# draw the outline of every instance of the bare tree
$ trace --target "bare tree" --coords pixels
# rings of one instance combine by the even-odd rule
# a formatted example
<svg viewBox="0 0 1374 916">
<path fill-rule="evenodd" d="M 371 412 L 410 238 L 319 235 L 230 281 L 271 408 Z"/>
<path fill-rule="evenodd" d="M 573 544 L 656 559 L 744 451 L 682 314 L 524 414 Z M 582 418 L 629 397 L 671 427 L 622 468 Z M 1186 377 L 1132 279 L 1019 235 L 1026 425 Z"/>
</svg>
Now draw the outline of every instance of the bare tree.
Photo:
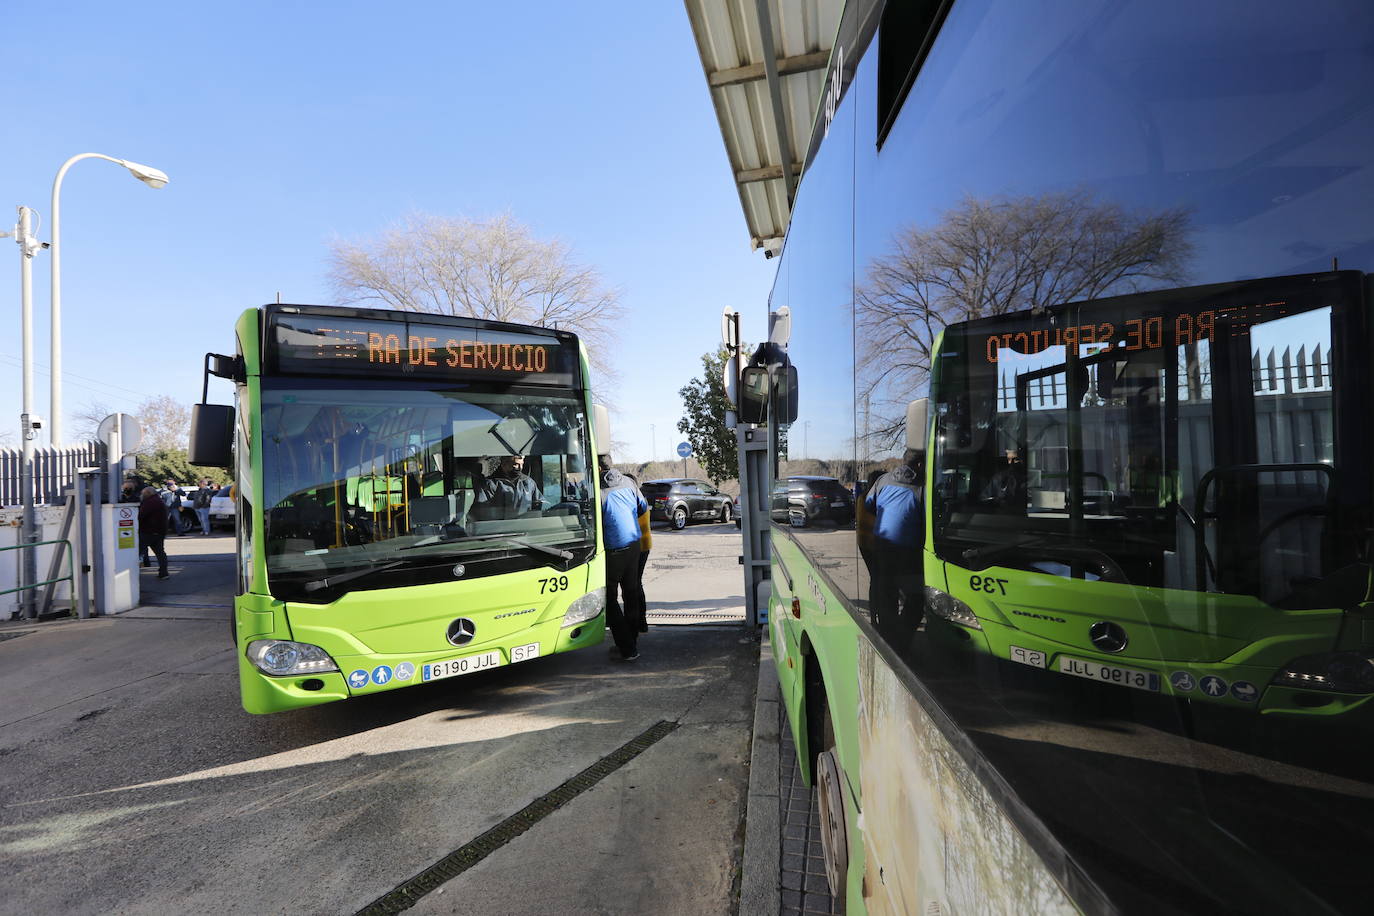
<svg viewBox="0 0 1374 916">
<path fill-rule="evenodd" d="M 191 411 L 190 407 L 167 395 L 162 395 L 143 401 L 136 413 L 143 432 L 142 441 L 137 453 L 149 455 L 159 451 L 174 450 L 184 452 L 188 449 Z"/>
<path fill-rule="evenodd" d="M 360 243 L 337 240 L 331 244 L 329 278 L 341 302 L 366 303 L 402 310 L 524 323 L 573 331 L 581 336 L 600 375 L 614 378 L 610 356 L 614 323 L 623 313 L 619 290 L 606 287 L 597 269 L 577 262 L 569 246 L 559 240 L 537 240 L 528 228 L 508 214 L 483 221 L 413 214 L 372 240 Z"/>
<path fill-rule="evenodd" d="M 86 403 L 73 414 L 73 430 L 75 441 L 84 442 L 97 439 L 100 424 L 106 417 L 116 411 L 100 400 L 93 400 Z"/>
<path fill-rule="evenodd" d="M 1183 283 L 1192 253 L 1188 211 L 1177 209 L 1136 215 L 1113 203 L 1097 203 L 1087 191 L 1077 191 L 1018 198 L 983 200 L 967 197 L 931 228 L 908 227 L 897 234 L 892 251 L 869 264 L 865 282 L 856 289 L 857 330 L 860 341 L 861 428 L 868 447 L 881 451 L 894 445 L 904 429 L 904 404 L 928 383 L 933 343 L 940 330 L 953 322 Z"/>
</svg>

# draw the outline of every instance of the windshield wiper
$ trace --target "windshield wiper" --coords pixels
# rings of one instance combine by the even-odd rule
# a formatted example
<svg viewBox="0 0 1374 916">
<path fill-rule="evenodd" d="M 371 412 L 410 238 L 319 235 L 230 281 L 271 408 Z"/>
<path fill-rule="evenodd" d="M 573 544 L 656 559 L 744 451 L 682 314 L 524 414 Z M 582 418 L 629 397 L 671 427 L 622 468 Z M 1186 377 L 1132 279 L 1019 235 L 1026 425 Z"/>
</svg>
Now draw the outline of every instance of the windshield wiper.
<svg viewBox="0 0 1374 916">
<path fill-rule="evenodd" d="M 405 561 L 396 560 L 378 565 L 370 564 L 365 567 L 311 581 L 304 584 L 303 590 L 308 593 L 317 591 L 347 582 L 377 572 L 403 565 Z"/>
<path fill-rule="evenodd" d="M 1086 556 L 1098 564 L 1101 570 L 1101 578 L 1111 581 L 1126 583 L 1130 581 L 1121 567 L 1109 554 L 1096 548 L 1081 544 L 1063 543 L 1047 537 L 1032 537 L 1018 541 L 990 544 L 964 550 L 961 555 L 966 562 L 977 562 L 1004 553 L 1035 548 L 1045 548 L 1068 555 Z"/>
<path fill-rule="evenodd" d="M 548 555 L 565 561 L 573 559 L 574 555 L 572 552 L 524 540 L 528 533 L 523 531 L 518 533 L 469 536 L 457 536 L 435 535 L 427 539 L 397 549 L 406 550 L 446 543 L 467 543 L 501 541 Z"/>
<path fill-rule="evenodd" d="M 1018 541 L 995 543 L 967 549 L 962 552 L 962 556 L 965 561 L 974 562 L 1003 553 L 1031 547 L 1038 547 L 1053 544 L 1055 542 L 1043 537 L 1034 537 Z"/>
</svg>

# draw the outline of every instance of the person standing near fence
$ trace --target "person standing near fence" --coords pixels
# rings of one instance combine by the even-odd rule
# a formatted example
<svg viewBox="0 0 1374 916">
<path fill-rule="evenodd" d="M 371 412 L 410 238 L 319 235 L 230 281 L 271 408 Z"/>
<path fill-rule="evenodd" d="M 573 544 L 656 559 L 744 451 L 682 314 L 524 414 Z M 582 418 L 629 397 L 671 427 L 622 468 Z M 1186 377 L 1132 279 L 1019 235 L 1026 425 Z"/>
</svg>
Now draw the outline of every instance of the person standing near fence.
<svg viewBox="0 0 1374 916">
<path fill-rule="evenodd" d="M 159 565 L 157 579 L 165 579 L 169 577 L 167 556 L 164 545 L 167 532 L 168 517 L 167 508 L 161 496 L 153 487 L 145 487 L 142 492 L 142 497 L 139 508 L 139 527 L 140 549 L 143 566 L 147 567 L 151 564 L 148 555 L 149 550 L 157 556 Z"/>
</svg>

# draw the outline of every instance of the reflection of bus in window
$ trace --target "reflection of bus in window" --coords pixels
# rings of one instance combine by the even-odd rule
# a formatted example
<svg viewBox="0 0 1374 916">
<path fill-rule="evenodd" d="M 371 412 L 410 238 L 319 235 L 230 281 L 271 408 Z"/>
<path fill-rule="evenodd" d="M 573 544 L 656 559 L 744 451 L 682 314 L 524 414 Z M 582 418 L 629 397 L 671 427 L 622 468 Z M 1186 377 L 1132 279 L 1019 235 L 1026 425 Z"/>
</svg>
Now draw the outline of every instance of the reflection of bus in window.
<svg viewBox="0 0 1374 916">
<path fill-rule="evenodd" d="M 1364 750 L 1374 744 L 1374 371 L 1374 223 L 1374 106 L 1374 7 L 1336 0 L 1295 7 L 1278 2 L 906 3 L 846 3 L 769 304 L 791 310 L 785 360 L 802 375 L 795 414 L 833 474 L 917 493 L 924 506 L 921 547 L 874 549 L 876 499 L 865 503 L 858 533 L 773 520 L 768 628 L 783 703 L 805 776 L 818 793 L 828 877 L 850 912 L 1366 912 L 1374 895 L 1374 775 Z M 786 477 L 788 427 L 771 405 L 774 480 Z"/>
<path fill-rule="evenodd" d="M 937 416 L 934 479 L 961 481 L 957 489 L 935 489 L 931 506 L 934 551 L 956 579 L 995 578 L 997 597 L 947 588 L 943 600 L 963 602 L 976 619 L 957 639 L 1001 657 L 1075 675 L 1088 668 L 1118 682 L 1142 681 L 1143 689 L 1265 714 L 1310 717 L 1347 714 L 1374 697 L 1374 678 L 1340 677 L 1339 635 L 1370 585 L 1359 551 L 1370 520 L 1368 483 L 1363 423 L 1338 435 L 1336 404 L 1369 386 L 1367 363 L 1355 348 L 1333 349 L 1331 341 L 1358 337 L 1364 296 L 1363 275 L 1337 273 L 1125 296 L 1038 313 L 1021 312 L 949 326 L 941 342 L 931 393 Z M 1166 328 L 1153 345 L 1131 351 L 1124 337 L 1094 344 L 1052 345 L 1031 355 L 1001 344 L 1067 325 L 1126 326 L 1142 313 Z M 1271 377 L 1262 347 L 1278 324 L 1281 338 L 1304 333 L 1304 358 Z M 1217 334 L 1201 343 L 1176 332 L 1186 314 L 1213 315 Z M 1248 688 L 1209 693 L 1194 686 L 1213 676 Z M 1025 472 L 1013 473 L 1003 455 L 1029 455 Z M 1143 676 L 1116 674 L 1117 669 L 1141 669 Z M 1206 378 L 1206 390 L 1188 381 Z"/>
<path fill-rule="evenodd" d="M 271 712 L 444 679 L 599 643 L 603 637 L 603 596 L 586 362 L 578 339 L 570 333 L 469 319 L 354 309 L 278 305 L 245 313 L 237 327 L 244 379 L 238 387 L 241 593 L 235 601 L 242 703 L 250 712 Z"/>
</svg>

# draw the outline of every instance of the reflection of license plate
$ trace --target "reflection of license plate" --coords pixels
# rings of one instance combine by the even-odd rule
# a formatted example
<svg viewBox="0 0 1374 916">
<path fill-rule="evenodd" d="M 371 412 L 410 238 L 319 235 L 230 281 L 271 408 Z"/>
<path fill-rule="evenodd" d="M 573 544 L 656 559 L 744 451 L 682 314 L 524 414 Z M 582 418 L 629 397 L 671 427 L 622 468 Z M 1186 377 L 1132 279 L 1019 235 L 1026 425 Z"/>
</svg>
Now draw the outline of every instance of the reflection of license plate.
<svg viewBox="0 0 1374 916">
<path fill-rule="evenodd" d="M 1043 652 L 1010 645 L 1010 660 L 1023 664 L 1040 668 L 1047 668 L 1047 655 Z"/>
<path fill-rule="evenodd" d="M 1058 663 L 1058 670 L 1063 673 L 1088 679 L 1127 686 L 1138 689 L 1158 692 L 1160 688 L 1160 677 L 1155 673 L 1060 656 Z"/>
<path fill-rule="evenodd" d="M 481 654 L 424 665 L 422 671 L 422 681 L 429 681 L 462 675 L 500 666 L 504 663 L 499 650 L 492 650 Z"/>
<path fill-rule="evenodd" d="M 844 502 L 841 500 L 836 500 L 831 502 L 831 507 L 840 508 L 844 506 Z"/>
</svg>

